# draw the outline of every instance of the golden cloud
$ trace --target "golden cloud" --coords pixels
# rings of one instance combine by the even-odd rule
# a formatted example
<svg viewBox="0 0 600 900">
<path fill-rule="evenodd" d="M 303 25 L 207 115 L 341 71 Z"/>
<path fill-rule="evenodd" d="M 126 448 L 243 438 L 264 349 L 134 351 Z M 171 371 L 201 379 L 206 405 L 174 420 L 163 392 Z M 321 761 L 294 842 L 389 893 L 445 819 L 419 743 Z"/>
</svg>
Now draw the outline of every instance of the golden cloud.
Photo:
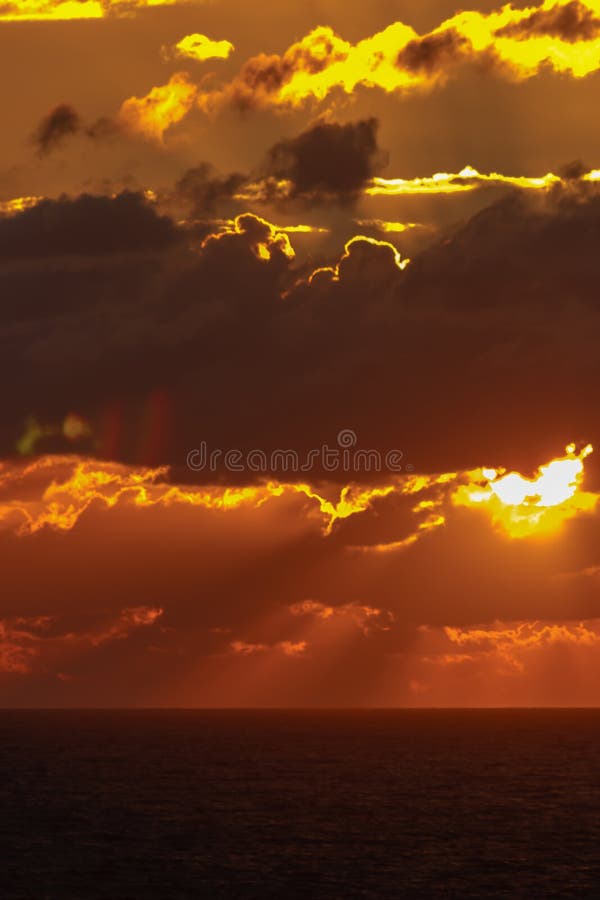
<svg viewBox="0 0 600 900">
<path fill-rule="evenodd" d="M 400 540 L 362 546 L 351 546 L 353 550 L 389 552 L 409 547 L 432 531 L 444 526 L 452 508 L 465 508 L 488 516 L 493 526 L 515 539 L 557 533 L 564 522 L 579 515 L 594 512 L 597 508 L 600 495 L 583 489 L 584 461 L 592 450 L 588 446 L 578 453 L 571 445 L 564 456 L 540 467 L 537 477 L 528 479 L 518 474 L 484 468 L 472 471 L 431 475 L 398 474 L 387 486 L 350 484 L 334 491 L 305 483 L 272 481 L 249 486 L 199 488 L 168 483 L 168 468 L 141 468 L 71 456 L 41 456 L 28 463 L 7 463 L 0 465 L 0 526 L 21 535 L 30 535 L 47 528 L 68 533 L 91 507 L 109 509 L 125 505 L 137 508 L 180 505 L 222 513 L 244 508 L 257 509 L 269 502 L 304 498 L 306 515 L 317 523 L 323 536 L 331 536 L 337 524 L 367 511 L 393 497 L 415 498 L 411 511 L 415 521 L 414 529 Z M 316 608 L 304 608 L 300 611 L 316 613 Z"/>
<path fill-rule="evenodd" d="M 242 107 L 264 106 L 296 107 L 308 102 L 320 102 L 336 89 L 350 95 L 360 86 L 380 89 L 388 93 L 413 91 L 433 87 L 456 74 L 465 63 L 471 62 L 515 80 L 531 79 L 543 68 L 581 79 L 600 68 L 600 31 L 597 26 L 598 0 L 546 0 L 539 8 L 518 9 L 509 4 L 489 14 L 471 10 L 458 13 L 427 34 L 421 35 L 404 23 L 396 22 L 374 35 L 352 44 L 326 26 L 319 26 L 279 55 L 260 54 L 247 61 L 236 78 L 219 90 L 204 93 L 199 96 L 199 103 L 205 110 L 226 101 Z"/>
<path fill-rule="evenodd" d="M 233 220 L 224 222 L 219 232 L 211 234 L 204 239 L 201 246 L 205 247 L 224 238 L 233 235 L 244 235 L 248 240 L 253 253 L 264 262 L 270 261 L 274 252 L 280 253 L 290 261 L 296 256 L 286 233 L 295 229 L 281 229 L 263 219 L 249 213 L 238 216 Z M 303 230 L 303 226 L 298 226 Z"/>
<path fill-rule="evenodd" d="M 183 58 L 189 58 L 201 62 L 213 59 L 227 59 L 235 49 L 234 45 L 230 42 L 226 40 L 221 40 L 215 41 L 202 34 L 194 33 L 184 37 L 176 44 L 171 49 L 167 48 L 165 55 Z"/>
<path fill-rule="evenodd" d="M 130 15 L 147 8 L 188 3 L 201 3 L 205 0 L 4 0 L 0 5 L 0 21 L 59 21 L 89 19 L 100 19 L 113 15 Z"/>
<path fill-rule="evenodd" d="M 197 94 L 197 87 L 191 83 L 186 73 L 178 72 L 173 75 L 167 84 L 155 87 L 144 97 L 132 97 L 124 101 L 120 108 L 117 118 L 118 123 L 126 130 L 162 144 L 166 131 L 184 118 L 192 108 Z"/>
</svg>

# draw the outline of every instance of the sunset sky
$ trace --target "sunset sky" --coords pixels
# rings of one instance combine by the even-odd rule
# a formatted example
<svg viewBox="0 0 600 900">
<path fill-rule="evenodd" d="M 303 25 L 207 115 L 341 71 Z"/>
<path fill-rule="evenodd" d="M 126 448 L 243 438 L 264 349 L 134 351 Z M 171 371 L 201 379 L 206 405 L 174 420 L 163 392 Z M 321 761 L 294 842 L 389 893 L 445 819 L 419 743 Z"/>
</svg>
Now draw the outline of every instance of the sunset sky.
<svg viewBox="0 0 600 900">
<path fill-rule="evenodd" d="M 0 424 L 0 706 L 595 706 L 600 702 L 600 251 L 600 0 L 457 4 L 455 0 L 291 0 L 256 4 L 239 0 L 0 0 L 0 62 L 4 123 L 0 148 L 0 366 L 4 388 Z"/>
</svg>

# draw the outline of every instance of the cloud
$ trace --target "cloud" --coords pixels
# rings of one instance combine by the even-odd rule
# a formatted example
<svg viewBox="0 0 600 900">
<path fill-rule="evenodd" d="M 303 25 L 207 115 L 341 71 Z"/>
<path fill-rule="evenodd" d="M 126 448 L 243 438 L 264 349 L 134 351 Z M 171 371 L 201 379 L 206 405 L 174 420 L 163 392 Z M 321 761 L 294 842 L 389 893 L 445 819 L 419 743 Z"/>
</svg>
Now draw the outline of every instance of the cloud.
<svg viewBox="0 0 600 900">
<path fill-rule="evenodd" d="M 0 219 L 0 259 L 29 259 L 67 255 L 99 256 L 108 254 L 147 251 L 166 248 L 182 238 L 169 218 L 157 216 L 141 194 L 126 191 L 113 198 L 83 194 L 75 199 L 42 200 L 19 214 Z"/>
<path fill-rule="evenodd" d="M 189 215 L 194 218 L 215 214 L 222 202 L 232 200 L 247 180 L 247 176 L 238 173 L 222 176 L 217 173 L 213 166 L 207 163 L 203 163 L 186 171 L 178 181 L 175 187 L 175 193 L 176 199 L 186 204 L 189 210 Z"/>
<path fill-rule="evenodd" d="M 236 640 L 230 643 L 231 649 L 234 654 L 240 654 L 244 656 L 249 656 L 258 653 L 263 653 L 270 650 L 280 651 L 287 656 L 298 656 L 304 653 L 307 648 L 307 643 L 304 641 L 295 642 L 289 641 L 282 641 L 270 646 L 265 644 L 252 643 L 240 640 Z"/>
<path fill-rule="evenodd" d="M 172 57 L 187 58 L 202 62 L 212 59 L 227 59 L 235 49 L 234 45 L 230 41 L 224 40 L 215 41 L 202 34 L 196 33 L 187 35 L 170 48 L 166 48 L 165 52 L 168 58 Z"/>
<path fill-rule="evenodd" d="M 390 629 L 394 620 L 394 615 L 388 610 L 383 610 L 355 603 L 329 606 L 321 602 L 310 600 L 304 600 L 290 606 L 290 613 L 295 616 L 314 616 L 321 620 L 332 620 L 338 617 L 351 619 L 366 636 L 374 630 L 381 630 L 385 631 Z"/>
<path fill-rule="evenodd" d="M 278 142 L 269 150 L 265 167 L 267 176 L 287 183 L 287 197 L 291 200 L 301 200 L 308 203 L 337 202 L 348 203 L 356 200 L 360 192 L 374 175 L 387 161 L 377 142 L 378 121 L 374 118 L 343 124 L 324 121 L 315 123 L 296 137 Z"/>
<path fill-rule="evenodd" d="M 341 39 L 328 27 L 318 27 L 300 41 L 292 45 L 282 56 L 261 54 L 248 60 L 243 66 L 241 72 L 224 92 L 234 104 L 243 109 L 267 104 L 275 101 L 279 94 L 297 73 L 305 73 L 309 78 L 325 72 L 331 64 L 346 62 L 350 45 Z"/>
<path fill-rule="evenodd" d="M 513 702 L 591 701 L 589 671 L 597 655 L 598 625 L 595 618 L 599 523 L 597 513 L 568 519 L 551 535 L 508 541 L 471 509 L 453 506 L 452 493 L 471 478 L 467 471 L 432 478 L 402 473 L 386 493 L 363 484 L 363 499 L 340 496 L 339 486 L 274 483 L 234 488 L 221 485 L 192 486 L 168 476 L 168 472 L 106 463 L 89 458 L 49 456 L 0 466 L 0 545 L 6 589 L 0 612 L 0 678 L 7 705 L 46 703 L 80 705 L 84 697 L 97 704 L 262 705 L 413 704 L 413 684 L 421 685 L 417 703 L 499 703 L 508 695 Z M 425 503 L 436 503 L 446 522 L 391 553 L 358 553 L 357 545 L 392 544 L 413 533 L 427 513 Z M 548 666 L 564 680 L 558 695 L 548 679 Z M 583 580 L 563 577 L 572 570 L 590 572 Z M 329 503 L 342 513 L 330 524 Z M 577 678 L 579 665 L 588 678 Z"/>
<path fill-rule="evenodd" d="M 171 76 L 167 84 L 152 88 L 145 97 L 131 97 L 123 102 L 117 116 L 117 123 L 127 131 L 157 142 L 162 143 L 166 131 L 181 121 L 193 108 L 198 89 L 189 79 L 186 73 L 178 72 Z"/>
<path fill-rule="evenodd" d="M 288 449 L 301 453 L 334 441 L 342 429 L 353 428 L 362 449 L 403 451 L 403 460 L 424 473 L 503 464 L 525 473 L 558 454 L 570 441 L 600 445 L 600 433 L 588 414 L 599 382 L 595 361 L 597 256 L 593 237 L 600 199 L 595 182 L 572 179 L 542 190 L 510 193 L 439 239 L 408 262 L 391 241 L 358 234 L 333 258 L 305 262 L 295 254 L 296 236 L 251 213 L 217 224 L 215 233 L 201 238 L 164 216 L 140 195 L 57 200 L 1 219 L 3 322 L 1 373 L 8 382 L 17 370 L 24 373 L 5 403 L 0 442 L 3 453 L 15 453 L 30 417 L 55 434 L 36 443 L 37 452 L 72 450 L 59 425 L 73 412 L 89 423 L 93 452 L 126 462 L 185 466 L 188 452 L 205 439 L 211 448 Z M 221 467 L 220 474 L 234 482 L 241 478 Z"/>
<path fill-rule="evenodd" d="M 188 170 L 176 184 L 174 192 L 163 194 L 165 202 L 185 205 L 189 218 L 202 218 L 214 214 L 224 206 L 230 213 L 243 210 L 248 203 L 275 206 L 279 208 L 311 207 L 334 203 L 343 205 L 354 204 L 386 162 L 386 154 L 379 148 L 377 140 L 378 121 L 373 118 L 344 124 L 319 120 L 295 137 L 279 141 L 268 150 L 262 163 L 252 172 L 221 175 L 209 164 L 205 162 Z"/>
<path fill-rule="evenodd" d="M 78 136 L 83 136 L 93 141 L 107 139 L 118 133 L 119 125 L 115 120 L 105 117 L 100 118 L 91 124 L 86 124 L 77 111 L 68 104 L 60 104 L 52 110 L 42 120 L 36 129 L 32 139 L 39 156 L 43 157 L 58 149 L 69 139 Z"/>
<path fill-rule="evenodd" d="M 446 705 L 458 693 L 475 706 L 547 706 L 569 704 L 587 706 L 594 705 L 591 692 L 587 686 L 597 666 L 600 624 L 596 618 L 583 621 L 498 621 L 467 628 L 420 629 L 420 658 L 416 654 L 413 669 L 413 678 L 422 703 Z"/>
<path fill-rule="evenodd" d="M 221 85 L 209 88 L 193 83 L 185 72 L 176 72 L 167 84 L 155 86 L 144 96 L 125 99 L 116 118 L 116 126 L 161 144 L 166 131 L 182 120 L 195 108 L 210 112 L 230 103 L 242 109 L 273 106 L 282 109 L 322 103 L 334 90 L 351 94 L 359 87 L 380 89 L 390 94 L 429 89 L 457 75 L 465 64 L 475 64 L 485 71 L 493 70 L 497 75 L 519 80 L 531 78 L 545 67 L 580 79 L 598 70 L 600 35 L 596 33 L 597 12 L 592 4 L 577 0 L 548 0 L 535 12 L 506 6 L 487 15 L 476 11 L 464 11 L 441 23 L 439 27 L 423 35 L 399 21 L 353 45 L 325 26 L 319 26 L 280 54 L 261 54 L 246 61 L 237 76 Z M 200 60 L 228 57 L 233 47 L 229 41 L 213 41 L 200 33 L 186 36 L 171 51 L 178 56 Z M 75 112 L 63 105 L 40 128 L 38 141 L 43 152 L 81 128 Z M 142 8 L 142 4 L 121 3 L 101 10 L 124 13 Z M 88 131 L 92 137 L 105 130 L 100 122 Z M 91 6 L 76 2 L 69 4 L 70 11 Z"/>
<path fill-rule="evenodd" d="M 0 21 L 60 21 L 86 19 L 99 19 L 114 15 L 127 16 L 148 8 L 163 6 L 183 5 L 204 2 L 204 0 L 1 0 L 0 5 Z"/>
<path fill-rule="evenodd" d="M 535 10 L 517 22 L 511 23 L 499 29 L 496 33 L 496 37 L 504 37 L 525 40 L 534 37 L 548 37 L 571 43 L 594 41 L 600 36 L 600 19 L 591 4 L 587 4 L 578 0 L 569 0 L 565 3 L 544 4 L 543 8 Z"/>
<path fill-rule="evenodd" d="M 293 108 L 322 102 L 335 91 L 351 94 L 359 88 L 377 88 L 388 93 L 402 94 L 432 88 L 459 74 L 466 64 L 475 65 L 482 71 L 517 80 L 530 79 L 546 68 L 578 79 L 598 70 L 600 36 L 596 29 L 597 9 L 592 0 L 546 0 L 538 10 L 522 9 L 509 4 L 487 14 L 472 9 L 459 12 L 428 33 L 420 35 L 411 27 L 401 22 L 394 22 L 378 33 L 352 44 L 326 26 L 315 28 L 281 54 L 261 54 L 251 58 L 243 65 L 238 75 L 221 87 L 199 92 L 199 105 L 207 111 L 228 103 L 243 108 L 264 107 Z"/>
<path fill-rule="evenodd" d="M 105 13 L 106 4 L 101 0 L 4 0 L 0 5 L 0 21 L 39 20 L 62 20 L 96 18 L 101 18 Z"/>
<path fill-rule="evenodd" d="M 42 120 L 35 133 L 33 139 L 40 155 L 45 155 L 57 147 L 68 137 L 79 133 L 82 128 L 81 120 L 76 110 L 68 104 L 59 104 Z"/>
<path fill-rule="evenodd" d="M 72 630 L 67 623 L 61 623 L 60 617 L 46 616 L 28 617 L 16 616 L 0 619 L 0 675 L 9 673 L 23 676 L 32 674 L 38 666 L 45 667 L 49 657 L 60 657 L 62 662 L 70 657 L 89 652 L 107 642 L 127 639 L 133 630 L 155 626 L 164 611 L 158 608 L 136 607 L 121 609 L 116 617 L 106 616 L 98 617 L 99 621 L 95 624 L 91 615 L 84 629 Z"/>
<path fill-rule="evenodd" d="M 110 509 L 120 504 L 144 507 L 181 505 L 206 510 L 230 511 L 245 507 L 258 508 L 269 501 L 284 498 L 304 498 L 313 508 L 312 522 L 319 522 L 323 534 L 330 535 L 336 523 L 366 511 L 374 501 L 396 491 L 412 493 L 412 480 L 385 488 L 348 486 L 339 491 L 337 500 L 320 494 L 318 488 L 302 482 L 270 482 L 252 486 L 221 488 L 217 486 L 199 490 L 169 485 L 167 468 L 134 468 L 71 456 L 41 456 L 33 462 L 13 468 L 0 476 L 0 487 L 6 484 L 10 493 L 17 487 L 26 493 L 27 499 L 16 498 L 0 503 L 0 524 L 20 535 L 30 535 L 47 528 L 63 531 L 71 531 L 91 506 L 98 506 Z M 425 479 L 418 487 L 419 492 L 430 486 Z M 40 482 L 45 485 L 38 494 Z"/>
<path fill-rule="evenodd" d="M 550 173 L 540 176 L 512 176 L 494 172 L 485 174 L 468 165 L 457 173 L 438 172 L 431 176 L 419 177 L 411 179 L 374 177 L 366 188 L 366 195 L 371 196 L 405 196 L 449 195 L 470 192 L 482 187 L 506 186 L 515 187 L 525 190 L 546 190 L 554 185 L 560 185 L 562 179 L 574 178 L 592 182 L 598 179 L 598 173 L 594 170 L 588 171 L 579 164 L 575 164 L 575 170 L 562 171 L 558 174 Z"/>
<path fill-rule="evenodd" d="M 421 74 L 433 79 L 437 72 L 447 72 L 450 66 L 469 57 L 473 52 L 472 45 L 468 39 L 452 27 L 411 41 L 400 51 L 396 63 L 399 68 L 415 74 Z"/>
</svg>

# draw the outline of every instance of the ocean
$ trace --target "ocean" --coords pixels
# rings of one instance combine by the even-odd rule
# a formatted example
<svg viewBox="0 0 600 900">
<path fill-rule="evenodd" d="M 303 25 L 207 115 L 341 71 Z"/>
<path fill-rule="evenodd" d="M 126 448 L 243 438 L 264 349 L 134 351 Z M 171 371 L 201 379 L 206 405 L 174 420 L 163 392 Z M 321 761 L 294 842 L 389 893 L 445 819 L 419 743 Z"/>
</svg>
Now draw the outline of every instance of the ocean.
<svg viewBox="0 0 600 900">
<path fill-rule="evenodd" d="M 600 896 L 600 710 L 241 711 L 72 711 L 0 711 L 1 809 L 1 900 L 177 898 L 309 898 L 478 897 L 535 898 Z"/>
</svg>

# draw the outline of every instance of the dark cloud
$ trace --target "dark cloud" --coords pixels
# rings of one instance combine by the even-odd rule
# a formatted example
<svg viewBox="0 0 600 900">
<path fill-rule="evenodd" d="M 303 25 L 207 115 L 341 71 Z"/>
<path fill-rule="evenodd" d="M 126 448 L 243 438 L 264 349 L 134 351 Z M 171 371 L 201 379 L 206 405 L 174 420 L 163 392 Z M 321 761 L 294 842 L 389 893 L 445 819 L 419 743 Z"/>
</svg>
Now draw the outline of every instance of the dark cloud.
<svg viewBox="0 0 600 900">
<path fill-rule="evenodd" d="M 170 218 L 157 216 L 141 194 L 130 192 L 124 192 L 113 198 L 83 194 L 75 199 L 44 200 L 17 216 L 0 218 L 0 258 L 6 260 L 28 259 L 68 255 L 95 256 L 162 249 L 178 240 L 179 234 Z"/>
<path fill-rule="evenodd" d="M 558 174 L 561 179 L 568 182 L 576 182 L 583 177 L 586 173 L 590 171 L 590 167 L 588 166 L 580 160 L 575 160 L 558 168 Z"/>
<path fill-rule="evenodd" d="M 505 37 L 525 40 L 532 37 L 541 36 L 548 36 L 572 43 L 595 40 L 600 34 L 600 18 L 588 7 L 577 0 L 573 0 L 565 4 L 558 4 L 548 9 L 537 9 L 519 22 L 508 24 L 496 32 L 496 37 Z"/>
<path fill-rule="evenodd" d="M 230 201 L 242 185 L 248 180 L 247 176 L 236 173 L 225 176 L 220 176 L 209 163 L 204 162 L 184 173 L 176 184 L 175 193 L 177 199 L 185 203 L 189 207 L 191 217 L 200 217 L 211 214 L 215 214 L 220 204 L 225 201 Z"/>
<path fill-rule="evenodd" d="M 352 202 L 365 185 L 387 162 L 386 154 L 381 151 L 377 141 L 378 121 L 374 118 L 343 124 L 319 121 L 296 137 L 278 142 L 269 151 L 266 164 L 266 174 L 276 179 L 284 179 L 291 182 L 290 199 L 317 202 L 327 202 L 333 199 L 339 202 Z"/>
<path fill-rule="evenodd" d="M 170 463 L 184 471 L 187 452 L 204 439 L 214 448 L 292 448 L 300 452 L 334 442 L 342 427 L 356 430 L 361 448 L 402 449 L 405 461 L 419 469 L 438 471 L 485 464 L 514 466 L 522 471 L 558 454 L 569 440 L 600 442 L 599 429 L 591 413 L 600 383 L 600 368 L 597 362 L 600 198 L 593 185 L 574 179 L 547 194 L 511 194 L 451 232 L 401 270 L 391 244 L 358 239 L 349 245 L 339 262 L 308 279 L 292 258 L 288 239 L 256 216 L 246 215 L 222 234 L 198 242 L 176 241 L 177 229 L 136 196 L 55 201 L 2 223 L 0 286 L 2 296 L 1 377 L 17 385 L 6 399 L 1 443 L 4 454 L 14 452 L 29 415 L 43 426 L 61 422 L 68 413 L 77 412 L 92 424 L 87 449 L 132 462 Z M 238 482 L 249 477 L 220 471 L 218 475 Z"/>
<path fill-rule="evenodd" d="M 102 117 L 91 124 L 86 124 L 78 112 L 70 104 L 60 104 L 53 109 L 41 122 L 36 129 L 32 139 L 40 156 L 46 156 L 60 147 L 69 139 L 79 135 L 87 138 L 92 141 L 101 141 L 113 137 L 121 132 L 119 124 L 113 119 L 109 117 Z"/>
<path fill-rule="evenodd" d="M 55 149 L 69 137 L 78 134 L 82 129 L 82 122 L 78 113 L 70 104 L 60 104 L 53 109 L 40 123 L 33 136 L 33 140 L 40 155 L 46 155 Z"/>
<path fill-rule="evenodd" d="M 455 63 L 468 56 L 473 47 L 466 38 L 453 29 L 449 29 L 424 36 L 411 41 L 404 47 L 397 57 L 396 64 L 399 68 L 405 69 L 414 74 L 424 74 L 430 77 L 443 70 L 450 64 Z"/>
<path fill-rule="evenodd" d="M 172 191 L 162 198 L 169 206 L 182 204 L 191 218 L 214 216 L 225 208 L 230 215 L 243 210 L 244 197 L 249 190 L 253 202 L 277 207 L 308 208 L 328 203 L 345 204 L 354 203 L 367 182 L 387 164 L 387 154 L 379 148 L 377 140 L 378 122 L 373 118 L 344 124 L 319 121 L 295 137 L 279 141 L 270 148 L 263 163 L 252 172 L 221 175 L 209 163 L 203 162 L 185 172 Z"/>
</svg>

